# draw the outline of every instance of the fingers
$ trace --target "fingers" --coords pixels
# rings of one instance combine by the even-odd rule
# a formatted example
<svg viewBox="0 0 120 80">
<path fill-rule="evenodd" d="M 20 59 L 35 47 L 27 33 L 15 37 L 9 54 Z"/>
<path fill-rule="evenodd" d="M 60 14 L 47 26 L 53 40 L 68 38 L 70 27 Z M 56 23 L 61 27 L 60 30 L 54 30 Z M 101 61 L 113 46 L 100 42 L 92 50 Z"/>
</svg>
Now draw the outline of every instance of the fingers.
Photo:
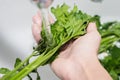
<svg viewBox="0 0 120 80">
<path fill-rule="evenodd" d="M 34 16 L 33 17 L 32 22 L 33 20 L 32 31 L 33 35 L 37 43 L 38 41 L 39 43 L 39 41 L 41 38 L 40 33 L 42 29 L 41 28 L 42 24 L 42 20 L 41 13 L 39 12 Z"/>
<path fill-rule="evenodd" d="M 32 22 L 33 20 L 32 31 L 33 35 L 37 43 L 38 43 L 41 38 L 40 34 L 42 29 L 42 16 L 40 11 L 39 10 L 35 16 L 33 16 Z M 50 24 L 53 24 L 54 22 L 54 20 L 50 14 L 48 16 Z"/>
<path fill-rule="evenodd" d="M 39 29 L 40 28 L 42 24 L 42 16 L 40 11 L 38 11 L 36 15 L 32 17 L 34 18 L 31 20 L 33 20 L 33 24 L 38 24 Z"/>
<path fill-rule="evenodd" d="M 53 24 L 55 21 L 51 15 L 49 13 L 48 16 L 50 24 Z"/>
<path fill-rule="evenodd" d="M 33 24 L 32 27 L 32 31 L 34 38 L 36 40 L 37 44 L 41 38 L 40 34 L 41 30 L 38 26 L 37 24 Z"/>
<path fill-rule="evenodd" d="M 87 40 L 88 38 L 88 41 L 87 41 L 90 46 L 91 44 L 91 50 L 96 51 L 97 52 L 99 48 L 101 39 L 101 35 L 100 34 L 97 30 L 96 24 L 94 23 L 89 23 L 88 27 L 87 28 L 87 34 L 85 36 Z"/>
</svg>

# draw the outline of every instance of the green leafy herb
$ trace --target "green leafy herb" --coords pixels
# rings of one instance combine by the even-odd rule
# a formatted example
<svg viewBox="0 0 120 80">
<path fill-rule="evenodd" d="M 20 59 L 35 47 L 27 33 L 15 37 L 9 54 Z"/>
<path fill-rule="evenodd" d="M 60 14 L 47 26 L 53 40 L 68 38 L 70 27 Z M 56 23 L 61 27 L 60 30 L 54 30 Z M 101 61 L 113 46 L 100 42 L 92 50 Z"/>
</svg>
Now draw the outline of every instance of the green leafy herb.
<svg viewBox="0 0 120 80">
<path fill-rule="evenodd" d="M 23 61 L 21 59 L 17 58 L 14 66 L 15 68 Z"/>
<path fill-rule="evenodd" d="M 110 74 L 112 76 L 113 80 L 119 80 L 120 72 L 120 46 L 118 46 L 116 45 L 120 43 L 120 22 L 115 21 L 111 22 L 110 22 L 103 24 L 99 29 L 100 34 L 101 32 L 102 38 L 101 44 L 99 52 L 105 52 L 109 55 L 102 60 L 100 60 L 102 64 L 105 68 Z"/>
<path fill-rule="evenodd" d="M 75 7 L 71 10 L 69 10 L 69 6 L 68 6 L 65 4 L 61 5 L 63 6 L 58 6 L 55 8 L 51 8 L 52 13 L 54 14 L 57 20 L 56 19 L 55 23 L 50 25 L 50 32 L 47 31 L 45 27 L 44 22 L 43 22 L 41 35 L 42 39 L 39 42 L 38 46 L 33 48 L 35 49 L 34 50 L 32 54 L 27 58 L 23 61 L 18 58 L 17 57 L 16 62 L 14 66 L 16 68 L 13 70 L 5 73 L 7 73 L 7 74 L 3 76 L 0 80 L 20 80 L 26 76 L 28 76 L 30 80 L 32 80 L 32 78 L 30 75 L 30 73 L 36 73 L 37 75 L 37 79 L 35 80 L 40 80 L 40 76 L 37 70 L 38 67 L 41 66 L 51 63 L 57 56 L 59 54 L 61 47 L 62 46 L 63 46 L 67 43 L 72 40 L 74 40 L 83 35 L 86 34 L 86 30 L 87 26 L 90 22 L 96 22 L 98 29 L 98 30 L 102 36 L 101 47 L 100 45 L 99 53 L 106 52 L 110 55 L 105 58 L 106 59 L 100 60 L 103 65 L 108 71 L 111 75 L 112 75 L 113 79 L 117 80 L 120 73 L 120 68 L 119 47 L 118 47 L 113 43 L 118 42 L 119 42 L 120 38 L 119 33 L 120 35 L 120 23 L 118 22 L 111 22 L 101 25 L 99 18 L 101 17 L 97 16 L 93 16 L 93 17 L 87 14 L 82 12 L 83 11 L 78 10 L 77 6 L 73 6 Z M 30 61 L 32 57 L 36 57 L 36 59 L 31 62 Z M 4 69 L 1 69 L 1 71 L 3 70 L 4 72 Z"/>
<path fill-rule="evenodd" d="M 38 45 L 34 50 L 32 54 L 24 61 L 21 62 L 21 60 L 17 59 L 17 63 L 15 65 L 15 69 L 9 73 L 2 77 L 2 80 L 8 80 L 6 79 L 13 80 L 20 80 L 26 76 L 30 73 L 36 71 L 36 67 L 37 69 L 40 66 L 47 64 L 48 64 L 55 59 L 55 58 L 59 53 L 59 49 L 66 43 L 72 39 L 75 39 L 79 37 L 80 36 L 84 35 L 86 32 L 86 28 L 89 23 L 90 22 L 95 20 L 92 18 L 96 18 L 91 16 L 84 13 L 79 10 L 78 10 L 77 6 L 74 6 L 73 10 L 69 11 L 69 6 L 68 6 L 65 4 L 61 5 L 63 6 L 57 6 L 57 8 L 52 8 L 51 10 L 52 12 L 55 16 L 57 20 L 54 24 L 52 24 L 50 29 L 51 34 L 48 34 L 48 32 L 45 27 L 44 22 L 43 23 L 41 35 L 42 38 Z M 30 58 L 34 56 L 38 56 L 33 62 L 29 63 Z M 13 76 L 10 75 L 14 73 L 15 72 L 17 71 L 17 73 Z M 36 72 L 37 74 L 38 76 L 38 73 Z M 39 75 L 38 78 L 39 80 Z"/>
<path fill-rule="evenodd" d="M 0 74 L 6 74 L 10 72 L 10 70 L 6 68 L 0 68 Z"/>
<path fill-rule="evenodd" d="M 112 76 L 113 80 L 119 80 L 120 72 L 120 48 L 119 48 L 115 46 L 111 48 L 110 51 L 109 56 L 108 56 L 102 60 L 101 61 L 101 62 L 106 69 L 110 74 Z"/>
</svg>

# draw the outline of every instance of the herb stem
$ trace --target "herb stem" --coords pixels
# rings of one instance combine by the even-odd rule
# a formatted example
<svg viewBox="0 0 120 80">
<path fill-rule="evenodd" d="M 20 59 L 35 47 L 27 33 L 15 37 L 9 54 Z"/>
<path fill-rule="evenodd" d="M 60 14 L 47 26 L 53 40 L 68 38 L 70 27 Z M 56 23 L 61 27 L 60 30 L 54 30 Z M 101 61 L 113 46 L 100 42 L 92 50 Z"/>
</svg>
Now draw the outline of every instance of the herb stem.
<svg viewBox="0 0 120 80">
<path fill-rule="evenodd" d="M 42 54 L 35 60 L 24 68 L 22 71 L 18 72 L 15 76 L 10 79 L 11 80 L 21 80 L 23 78 L 30 72 L 36 68 L 42 65 L 43 63 L 44 65 L 44 62 L 48 60 L 56 51 L 56 49 L 57 51 L 60 46 L 57 46 L 57 47 L 48 52 L 46 55 Z"/>
<path fill-rule="evenodd" d="M 21 63 L 13 70 L 4 76 L 3 75 L 2 80 L 8 80 L 11 76 L 11 74 L 15 74 L 18 69 L 23 65 L 25 64 L 23 63 L 26 63 L 31 57 L 37 53 L 36 51 L 33 51 L 33 53 Z"/>
</svg>

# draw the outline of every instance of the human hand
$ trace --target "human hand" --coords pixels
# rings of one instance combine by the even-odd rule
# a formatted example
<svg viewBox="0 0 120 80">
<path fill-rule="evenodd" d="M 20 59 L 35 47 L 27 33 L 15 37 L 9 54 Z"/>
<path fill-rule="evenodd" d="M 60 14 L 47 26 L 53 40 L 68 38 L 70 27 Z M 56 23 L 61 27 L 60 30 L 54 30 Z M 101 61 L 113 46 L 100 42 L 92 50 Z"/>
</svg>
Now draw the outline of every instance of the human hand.
<svg viewBox="0 0 120 80">
<path fill-rule="evenodd" d="M 95 23 L 90 23 L 87 28 L 87 33 L 83 36 L 82 36 L 74 41 L 75 42 L 70 43 L 65 50 L 61 52 L 55 60 L 51 63 L 51 67 L 52 69 L 59 78 L 63 80 L 95 80 L 97 79 L 93 79 L 88 75 L 92 74 L 88 72 L 93 70 L 91 68 L 89 69 L 85 69 L 87 68 L 86 65 L 89 66 L 88 64 L 93 65 L 90 63 L 94 62 L 96 65 L 99 64 L 98 58 L 97 57 L 97 53 L 100 43 L 101 38 L 99 32 L 97 31 Z M 40 38 L 41 26 L 42 22 L 41 15 L 42 14 L 38 13 L 33 17 L 33 23 L 32 30 L 34 37 L 37 42 L 39 41 L 41 37 Z M 54 21 L 49 15 L 50 23 L 53 23 Z M 95 74 L 94 72 L 93 75 Z"/>
</svg>

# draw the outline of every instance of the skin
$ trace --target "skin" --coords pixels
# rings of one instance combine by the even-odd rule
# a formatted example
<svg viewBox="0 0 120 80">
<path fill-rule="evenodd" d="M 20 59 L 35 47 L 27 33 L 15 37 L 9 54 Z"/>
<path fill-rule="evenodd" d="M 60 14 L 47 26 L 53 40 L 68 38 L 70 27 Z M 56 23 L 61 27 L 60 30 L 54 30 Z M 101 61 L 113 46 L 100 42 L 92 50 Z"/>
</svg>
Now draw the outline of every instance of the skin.
<svg viewBox="0 0 120 80">
<path fill-rule="evenodd" d="M 87 28 L 87 34 L 84 35 L 68 45 L 66 49 L 59 54 L 57 59 L 56 59 L 51 63 L 51 67 L 54 73 L 62 80 L 97 80 L 112 80 L 112 79 L 108 73 L 102 66 L 99 61 L 97 57 L 97 55 L 100 43 L 101 37 L 98 31 L 97 31 L 95 23 L 90 23 Z M 33 22 L 32 29 L 33 35 L 36 41 L 38 42 L 41 38 L 39 34 L 40 34 L 41 30 L 42 19 L 41 18 L 41 13 L 39 12 L 34 16 L 33 17 Z M 49 20 L 51 24 L 55 22 L 54 21 L 53 18 L 49 15 Z"/>
</svg>

